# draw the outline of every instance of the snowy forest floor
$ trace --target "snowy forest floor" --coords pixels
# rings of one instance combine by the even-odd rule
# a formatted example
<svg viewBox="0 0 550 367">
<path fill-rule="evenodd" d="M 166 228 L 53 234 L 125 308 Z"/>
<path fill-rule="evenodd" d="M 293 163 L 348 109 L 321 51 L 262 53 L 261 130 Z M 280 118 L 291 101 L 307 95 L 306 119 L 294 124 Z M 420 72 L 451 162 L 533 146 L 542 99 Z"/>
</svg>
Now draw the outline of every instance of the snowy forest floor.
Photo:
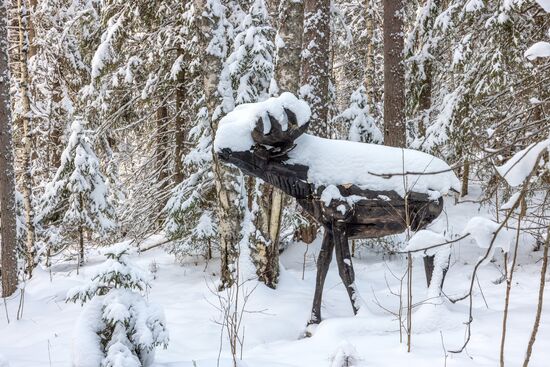
<svg viewBox="0 0 550 367">
<path fill-rule="evenodd" d="M 317 241 L 308 248 L 302 243 L 292 244 L 281 256 L 281 276 L 278 289 L 274 290 L 261 286 L 256 287 L 249 300 L 245 317 L 243 365 L 251 367 L 330 366 L 332 356 L 344 341 L 355 347 L 359 361 L 353 366 L 498 366 L 505 282 L 500 282 L 503 272 L 501 250 L 494 255 L 496 260 L 482 267 L 478 274 L 479 282 L 475 287 L 472 337 L 466 351 L 461 354 L 445 353 L 461 346 L 465 336 L 465 322 L 468 318 L 468 300 L 453 304 L 445 300 L 436 306 L 426 303 L 414 309 L 413 320 L 412 350 L 407 354 L 406 343 L 400 343 L 398 320 L 386 310 L 398 311 L 400 298 L 393 294 L 399 291 L 399 282 L 391 274 L 402 275 L 406 268 L 406 257 L 398 255 L 389 256 L 365 247 L 358 251 L 354 260 L 358 288 L 369 309 L 355 318 L 335 264 L 331 266 L 325 286 L 322 321 L 311 338 L 303 338 L 310 311 L 315 281 L 315 260 L 319 245 Z M 155 367 L 212 367 L 217 365 L 220 340 L 219 311 L 213 306 L 219 303 L 214 292 L 219 264 L 214 261 L 181 265 L 174 261 L 174 257 L 157 248 L 135 256 L 135 263 L 148 270 L 152 261 L 159 267 L 147 299 L 164 307 L 171 342 L 166 350 L 158 349 Z M 38 270 L 32 280 L 25 285 L 23 318 L 15 321 L 20 299 L 19 295 L 9 298 L 0 318 L 0 354 L 14 367 L 70 366 L 71 350 L 75 324 L 81 311 L 81 306 L 64 302 L 67 289 L 82 283 L 102 260 L 100 255 L 92 255 L 77 276 L 74 264 L 57 265 L 49 272 Z M 541 251 L 534 252 L 530 239 L 523 237 L 512 291 L 505 357 L 507 366 L 521 366 L 534 319 L 539 281 Z M 443 289 L 449 297 L 464 295 L 470 283 L 473 266 L 483 251 L 467 239 L 453 246 L 451 266 Z M 549 367 L 550 352 L 550 294 L 546 292 L 542 320 L 530 367 Z M 473 215 L 491 216 L 476 204 L 452 205 L 449 200 L 445 219 L 450 231 L 458 234 Z M 414 303 L 421 303 L 426 297 L 425 277 L 421 258 L 414 259 L 413 285 Z M 228 344 L 224 344 L 219 366 L 231 366 Z M 304 280 L 302 273 L 306 247 Z"/>
</svg>

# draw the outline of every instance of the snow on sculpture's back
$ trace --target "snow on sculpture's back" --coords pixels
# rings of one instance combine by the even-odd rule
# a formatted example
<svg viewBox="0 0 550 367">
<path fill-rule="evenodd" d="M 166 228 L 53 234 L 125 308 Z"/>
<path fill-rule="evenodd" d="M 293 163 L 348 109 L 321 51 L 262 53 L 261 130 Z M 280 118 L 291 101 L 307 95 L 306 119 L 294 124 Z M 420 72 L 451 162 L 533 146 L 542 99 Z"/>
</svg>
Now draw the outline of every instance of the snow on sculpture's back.
<svg viewBox="0 0 550 367">
<path fill-rule="evenodd" d="M 346 141 L 325 139 L 305 133 L 311 113 L 307 104 L 288 92 L 263 102 L 240 105 L 220 121 L 214 144 L 214 151 L 222 161 L 236 166 L 248 174 L 257 177 L 290 195 L 326 229 L 318 262 L 317 282 L 310 323 L 319 323 L 321 319 L 320 309 L 323 285 L 334 247 L 341 277 L 356 313 L 360 306 L 354 283 L 354 275 L 348 243 L 348 238 L 374 238 L 403 232 L 408 228 L 418 230 L 425 227 L 441 214 L 443 206 L 442 196 L 452 190 L 458 191 L 460 187 L 458 179 L 446 163 L 433 156 L 419 151 Z M 426 269 L 429 284 L 433 265 L 428 259 Z"/>
<path fill-rule="evenodd" d="M 461 184 L 448 165 L 439 158 L 419 151 L 350 141 L 325 139 L 307 134 L 302 134 L 293 140 L 294 147 L 288 153 L 287 163 L 308 166 L 308 182 L 317 186 L 354 184 L 363 189 L 386 191 L 394 191 L 402 196 L 407 192 L 412 191 L 419 193 L 447 194 L 449 190 L 459 190 Z M 269 136 L 272 126 L 269 116 L 281 122 L 281 130 L 292 135 L 285 109 L 294 113 L 298 130 L 303 132 L 311 113 L 308 105 L 290 93 L 284 93 L 279 97 L 274 97 L 262 102 L 241 105 L 221 119 L 214 144 L 215 151 L 219 153 L 226 148 L 234 152 L 251 150 L 256 144 L 251 134 L 261 118 L 264 135 Z"/>
</svg>

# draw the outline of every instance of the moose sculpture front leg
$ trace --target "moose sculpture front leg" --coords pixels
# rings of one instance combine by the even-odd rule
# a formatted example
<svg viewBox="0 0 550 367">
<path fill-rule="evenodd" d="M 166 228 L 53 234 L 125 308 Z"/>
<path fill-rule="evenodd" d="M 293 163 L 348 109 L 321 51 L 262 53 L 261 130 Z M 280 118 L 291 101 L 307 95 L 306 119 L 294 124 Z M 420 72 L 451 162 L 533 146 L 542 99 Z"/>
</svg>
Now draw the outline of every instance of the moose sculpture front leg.
<svg viewBox="0 0 550 367">
<path fill-rule="evenodd" d="M 351 302 L 354 314 L 357 314 L 359 307 L 358 296 L 355 283 L 355 275 L 352 263 L 351 255 L 349 247 L 348 237 L 346 227 L 346 223 L 338 221 L 332 223 L 335 252 L 340 277 L 345 287 Z"/>
<path fill-rule="evenodd" d="M 329 267 L 332 260 L 334 246 L 334 242 L 332 230 L 326 227 L 321 248 L 318 258 L 317 265 L 316 285 L 315 290 L 311 315 L 311 318 L 308 324 L 317 324 L 321 322 L 321 308 L 323 289 Z"/>
</svg>

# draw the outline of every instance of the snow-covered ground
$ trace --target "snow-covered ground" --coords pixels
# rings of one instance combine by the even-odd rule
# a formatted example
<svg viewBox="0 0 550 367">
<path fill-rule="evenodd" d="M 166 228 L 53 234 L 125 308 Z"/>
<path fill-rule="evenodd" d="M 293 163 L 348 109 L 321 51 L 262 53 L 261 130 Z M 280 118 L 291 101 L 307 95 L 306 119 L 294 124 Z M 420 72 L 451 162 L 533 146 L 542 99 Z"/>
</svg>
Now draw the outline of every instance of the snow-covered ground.
<svg viewBox="0 0 550 367">
<path fill-rule="evenodd" d="M 499 250 L 495 255 L 496 260 L 484 266 L 479 273 L 479 285 L 475 286 L 474 315 L 471 340 L 465 352 L 456 355 L 444 351 L 459 348 L 464 340 L 468 309 L 467 301 L 454 304 L 446 301 L 436 306 L 426 304 L 415 308 L 413 316 L 412 350 L 408 354 L 405 343 L 400 343 L 398 320 L 389 311 L 398 311 L 399 297 L 393 294 L 399 291 L 399 283 L 391 274 L 402 275 L 406 267 L 406 258 L 396 255 L 390 256 L 362 247 L 354 259 L 358 288 L 368 307 L 358 316 L 354 316 L 335 264 L 330 269 L 325 286 L 323 313 L 324 320 L 310 338 L 303 338 L 313 295 L 315 279 L 315 259 L 319 243 L 308 246 L 297 242 L 282 254 L 281 280 L 277 291 L 259 286 L 253 292 L 247 307 L 250 312 L 245 315 L 243 365 L 251 367 L 331 366 L 331 359 L 339 350 L 356 348 L 358 360 L 356 366 L 498 366 L 505 282 L 497 282 L 502 276 L 502 256 Z M 155 262 L 158 268 L 148 300 L 164 307 L 170 334 L 170 344 L 166 350 L 158 349 L 155 367 L 216 367 L 220 344 L 219 313 L 214 306 L 218 302 L 214 291 L 218 266 L 216 262 L 180 265 L 159 247 L 133 257 L 136 263 L 147 270 Z M 19 296 L 9 298 L 0 315 L 0 367 L 4 358 L 13 367 L 70 366 L 74 327 L 81 310 L 81 306 L 64 301 L 68 289 L 85 281 L 102 260 L 102 256 L 94 255 L 77 275 L 73 265 L 57 265 L 51 273 L 38 269 L 33 279 L 25 285 L 23 315 L 20 320 L 15 320 L 20 300 Z M 537 299 L 541 252 L 533 252 L 530 238 L 522 238 L 521 252 L 512 290 L 505 359 L 507 366 L 515 367 L 522 364 L 533 322 Z M 464 294 L 469 285 L 472 268 L 483 251 L 468 239 L 453 246 L 452 262 L 445 285 L 445 293 L 450 297 Z M 550 297 L 547 291 L 542 319 L 530 366 L 545 367 L 550 366 Z M 445 224 L 453 234 L 459 234 L 473 215 L 487 215 L 474 204 L 452 205 L 448 203 Z M 415 259 L 413 278 L 415 303 L 425 300 L 427 294 L 421 259 Z M 224 343 L 219 366 L 231 366 L 229 347 Z M 302 280 L 304 253 L 307 248 L 306 265 Z"/>
</svg>

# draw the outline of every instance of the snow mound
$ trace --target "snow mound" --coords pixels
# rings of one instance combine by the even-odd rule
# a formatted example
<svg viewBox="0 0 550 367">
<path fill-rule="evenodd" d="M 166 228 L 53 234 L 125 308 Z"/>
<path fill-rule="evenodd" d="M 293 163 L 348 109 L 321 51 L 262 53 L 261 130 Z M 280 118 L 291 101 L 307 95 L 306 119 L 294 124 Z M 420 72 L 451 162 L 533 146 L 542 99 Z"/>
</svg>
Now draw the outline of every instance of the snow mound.
<svg viewBox="0 0 550 367">
<path fill-rule="evenodd" d="M 423 256 L 426 255 L 434 255 L 436 251 L 437 253 L 438 247 L 430 249 L 430 247 L 438 245 L 442 245 L 448 242 L 443 235 L 430 230 L 420 230 L 414 234 L 412 238 L 408 242 L 408 244 L 404 250 L 406 252 L 419 252 L 419 255 Z"/>
<path fill-rule="evenodd" d="M 545 11 L 550 13 L 550 0 L 536 0 L 536 1 Z"/>
<path fill-rule="evenodd" d="M 518 152 L 504 164 L 501 166 L 496 167 L 498 172 L 508 183 L 510 185 L 514 187 L 521 185 L 535 167 L 539 160 L 540 154 L 546 149 L 550 148 L 550 139 L 548 139 L 537 143 L 533 143 L 526 148 Z"/>
<path fill-rule="evenodd" d="M 463 231 L 463 234 L 470 234 L 476 242 L 479 247 L 484 248 L 489 248 L 492 242 L 493 248 L 494 249 L 498 247 L 504 251 L 508 253 L 511 240 L 509 233 L 505 228 L 501 229 L 495 239 L 493 241 L 496 232 L 501 225 L 487 218 L 477 216 L 470 219 Z"/>
<path fill-rule="evenodd" d="M 530 60 L 534 60 L 538 58 L 550 57 L 550 42 L 540 41 L 531 46 L 525 51 L 524 56 L 525 57 Z"/>
<path fill-rule="evenodd" d="M 268 113 L 281 123 L 284 132 L 288 127 L 288 120 L 284 110 L 285 108 L 293 112 L 296 116 L 298 125 L 302 126 L 309 121 L 311 114 L 311 110 L 306 102 L 298 99 L 291 93 L 286 92 L 277 97 L 272 97 L 263 102 L 242 104 L 238 106 L 231 112 L 221 119 L 219 125 L 214 143 L 214 151 L 218 152 L 225 148 L 235 151 L 245 151 L 250 149 L 254 144 L 251 133 L 260 117 L 262 120 L 265 134 L 269 133 L 271 129 L 271 124 Z"/>
<path fill-rule="evenodd" d="M 360 359 L 357 351 L 353 344 L 344 339 L 333 353 L 331 357 L 331 367 L 350 367 L 357 366 Z"/>
</svg>

